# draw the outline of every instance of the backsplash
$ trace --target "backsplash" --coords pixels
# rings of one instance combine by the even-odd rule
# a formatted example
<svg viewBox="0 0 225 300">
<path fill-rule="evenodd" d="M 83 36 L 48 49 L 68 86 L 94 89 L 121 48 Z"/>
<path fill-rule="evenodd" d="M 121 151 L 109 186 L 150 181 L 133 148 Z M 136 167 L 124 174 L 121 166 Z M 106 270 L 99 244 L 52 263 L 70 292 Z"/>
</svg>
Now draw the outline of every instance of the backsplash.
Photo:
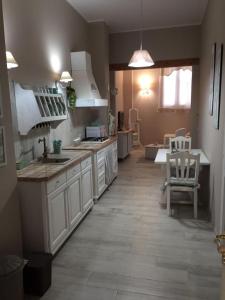
<svg viewBox="0 0 225 300">
<path fill-rule="evenodd" d="M 74 138 L 78 137 L 85 138 L 85 127 L 96 121 L 97 119 L 103 124 L 107 124 L 107 108 L 94 109 L 92 108 L 78 108 L 71 112 L 68 112 L 68 119 L 60 123 L 55 129 L 48 126 L 38 127 L 31 130 L 26 136 L 22 136 L 18 133 L 17 116 L 14 88 L 12 81 L 10 84 L 10 92 L 12 112 L 13 119 L 14 141 L 16 160 L 24 160 L 28 162 L 36 158 L 41 156 L 43 152 L 43 145 L 38 143 L 38 139 L 42 137 L 46 137 L 48 148 L 51 153 L 53 150 L 53 139 L 62 140 L 62 146 L 66 146 L 72 144 Z"/>
</svg>

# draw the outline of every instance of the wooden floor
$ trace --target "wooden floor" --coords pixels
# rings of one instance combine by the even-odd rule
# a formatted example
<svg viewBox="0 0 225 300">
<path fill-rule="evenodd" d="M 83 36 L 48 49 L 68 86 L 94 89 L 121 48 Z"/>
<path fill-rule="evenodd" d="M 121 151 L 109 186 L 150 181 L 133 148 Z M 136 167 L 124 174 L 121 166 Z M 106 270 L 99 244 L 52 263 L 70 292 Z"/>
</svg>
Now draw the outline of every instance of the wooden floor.
<svg viewBox="0 0 225 300">
<path fill-rule="evenodd" d="M 119 164 L 119 173 L 118 177 L 110 188 L 101 198 L 90 213 L 56 256 L 53 263 L 53 281 L 52 286 L 42 299 L 47 300 L 159 300 L 171 299 L 176 300 L 198 299 L 211 300 L 219 300 L 220 262 L 213 240 L 214 236 L 211 226 L 207 221 L 201 220 L 196 221 L 192 219 L 192 207 L 179 206 L 179 210 L 175 208 L 175 217 L 168 217 L 165 210 L 160 207 L 159 203 L 162 178 L 160 168 L 149 161 L 145 161 L 142 150 L 135 150 L 127 159 Z"/>
</svg>

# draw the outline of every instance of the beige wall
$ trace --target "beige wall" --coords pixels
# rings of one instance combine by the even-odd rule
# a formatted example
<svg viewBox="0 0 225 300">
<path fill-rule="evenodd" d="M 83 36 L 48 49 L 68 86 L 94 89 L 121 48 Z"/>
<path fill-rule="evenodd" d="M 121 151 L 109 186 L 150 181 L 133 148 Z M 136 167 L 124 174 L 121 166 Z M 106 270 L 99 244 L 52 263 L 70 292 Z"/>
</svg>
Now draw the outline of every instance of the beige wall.
<svg viewBox="0 0 225 300">
<path fill-rule="evenodd" d="M 11 118 L 11 114 L 9 93 L 8 84 L 8 76 L 6 68 L 5 57 L 5 45 L 3 27 L 3 22 L 1 0 L 0 3 L 0 68 L 1 72 L 0 73 L 1 99 L 3 102 L 3 119 L 0 119 L 0 125 L 5 126 L 6 138 L 7 166 L 0 168 L 0 254 L 20 254 L 22 249 L 21 244 L 20 219 L 18 199 L 16 193 L 16 181 L 15 158 L 13 146 L 12 125 Z"/>
<path fill-rule="evenodd" d="M 70 51 L 77 51 L 88 50 L 88 25 L 80 15 L 64 0 L 41 0 L 37 1 L 23 0 L 3 0 L 3 9 L 5 29 L 6 44 L 7 48 L 13 52 L 20 66 L 12 72 L 12 76 L 16 81 L 27 84 L 51 84 L 55 79 L 59 79 L 61 71 L 66 70 L 71 70 Z"/>
<path fill-rule="evenodd" d="M 92 62 L 93 72 L 100 94 L 102 98 L 110 100 L 109 89 L 109 39 L 108 28 L 104 22 L 94 22 L 89 24 L 89 51 L 92 58 Z M 98 110 L 99 112 L 99 119 L 103 125 L 108 123 L 108 108 L 103 108 L 103 107 Z"/>
<path fill-rule="evenodd" d="M 63 70 L 71 70 L 70 52 L 86 50 L 91 53 L 94 72 L 96 76 L 97 83 L 103 96 L 107 96 L 108 86 L 108 46 L 107 39 L 108 35 L 106 25 L 102 22 L 94 23 L 90 25 L 64 0 L 41 0 L 37 1 L 23 0 L 3 0 L 5 31 L 7 48 L 11 50 L 15 56 L 20 67 L 10 72 L 10 78 L 20 83 L 33 86 L 54 86 L 55 79 L 59 79 L 60 75 Z M 63 122 L 55 129 L 32 130 L 26 137 L 22 138 L 17 134 L 16 114 L 13 93 L 11 88 L 11 100 L 14 108 L 13 113 L 16 155 L 17 160 L 23 152 L 28 152 L 34 146 L 35 150 L 33 155 L 38 156 L 43 152 L 42 145 L 38 145 L 37 141 L 40 136 L 47 136 L 49 147 L 52 148 L 52 139 L 62 139 L 64 145 L 71 144 L 73 139 L 78 136 L 84 137 L 85 133 L 85 126 L 96 120 L 100 120 L 101 123 L 107 123 L 107 109 L 77 109 L 73 112 L 69 112 L 68 120 Z M 30 151 L 28 155 L 21 157 L 27 160 L 31 160 L 33 153 Z"/>
<path fill-rule="evenodd" d="M 223 154 L 225 115 L 225 59 L 223 59 L 223 65 L 222 84 L 221 97 L 220 120 L 220 126 L 219 130 L 216 130 L 213 125 L 213 121 L 208 112 L 208 99 L 209 95 L 210 73 L 211 52 L 212 44 L 216 42 L 218 46 L 222 43 L 225 45 L 225 17 L 224 19 L 225 4 L 224 0 L 209 0 L 209 3 L 202 27 L 201 59 L 200 88 L 199 119 L 199 137 L 200 145 L 206 153 L 211 163 L 210 170 L 211 175 L 210 178 L 211 202 L 212 216 L 215 223 L 215 229 L 218 233 L 221 229 L 220 222 L 221 200 L 221 191 L 224 180 L 224 175 L 222 171 L 224 169 Z"/>
<path fill-rule="evenodd" d="M 93 23 L 89 23 L 89 48 L 92 58 L 93 64 L 93 71 L 100 94 L 102 98 L 109 99 L 109 42 L 108 37 L 109 37 L 107 25 L 103 22 L 95 22 Z"/>
<path fill-rule="evenodd" d="M 200 57 L 200 26 L 188 26 L 184 27 L 165 29 L 151 30 L 147 30 L 143 32 L 143 47 L 150 51 L 154 61 L 163 60 L 179 59 Z M 110 34 L 110 63 L 128 63 L 132 55 L 133 51 L 139 48 L 140 46 L 139 42 L 140 40 L 139 32 L 128 32 L 124 33 L 120 33 Z"/>
<path fill-rule="evenodd" d="M 174 133 L 177 128 L 185 127 L 189 132 L 191 129 L 191 124 L 190 126 L 191 116 L 192 116 L 191 111 L 182 112 L 176 111 L 178 112 L 160 111 L 158 110 L 159 106 L 160 96 L 160 69 L 154 69 L 150 70 L 139 70 L 133 71 L 133 106 L 139 110 L 139 116 L 141 120 L 141 144 L 146 145 L 152 143 L 163 143 L 163 137 L 165 133 Z M 116 76 L 117 78 L 118 87 L 122 84 L 118 83 L 119 79 L 123 82 L 123 104 L 125 115 L 125 124 L 128 129 L 129 123 L 129 110 L 132 106 L 132 71 L 123 71 L 123 78 L 120 74 Z M 151 95 L 147 96 L 143 96 L 141 93 L 140 81 L 143 76 L 149 78 L 150 82 Z"/>
</svg>

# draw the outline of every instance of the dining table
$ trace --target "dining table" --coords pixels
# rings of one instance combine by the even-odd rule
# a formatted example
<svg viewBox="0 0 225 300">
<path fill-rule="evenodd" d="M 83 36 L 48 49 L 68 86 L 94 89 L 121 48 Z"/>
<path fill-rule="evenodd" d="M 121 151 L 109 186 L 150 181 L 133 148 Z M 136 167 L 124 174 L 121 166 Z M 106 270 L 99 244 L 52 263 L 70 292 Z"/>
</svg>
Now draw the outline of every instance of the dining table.
<svg viewBox="0 0 225 300">
<path fill-rule="evenodd" d="M 170 149 L 167 148 L 163 148 L 158 150 L 155 160 L 154 159 L 155 164 L 164 165 L 167 163 L 167 153 L 171 153 Z M 193 154 L 200 154 L 200 166 L 208 166 L 210 165 L 210 161 L 208 159 L 206 155 L 202 149 L 191 149 L 190 153 Z"/>
</svg>

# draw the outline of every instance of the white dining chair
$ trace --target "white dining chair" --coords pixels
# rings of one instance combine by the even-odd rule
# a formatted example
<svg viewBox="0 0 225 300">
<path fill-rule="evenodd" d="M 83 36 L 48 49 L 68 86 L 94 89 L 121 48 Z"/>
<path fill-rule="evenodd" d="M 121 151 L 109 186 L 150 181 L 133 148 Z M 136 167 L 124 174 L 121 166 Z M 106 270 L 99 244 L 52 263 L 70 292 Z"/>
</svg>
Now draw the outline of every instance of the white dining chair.
<svg viewBox="0 0 225 300">
<path fill-rule="evenodd" d="M 188 152 L 179 152 L 175 153 L 167 153 L 167 177 L 166 182 L 167 196 L 166 194 L 167 200 L 167 212 L 170 217 L 171 213 L 171 191 L 180 192 L 193 192 L 194 218 L 196 219 L 198 215 L 198 190 L 200 186 L 198 182 L 199 172 L 200 158 L 200 154 L 192 154 Z"/>
<path fill-rule="evenodd" d="M 175 131 L 175 135 L 176 137 L 181 136 L 185 137 L 186 133 L 186 128 L 180 128 Z"/>
<path fill-rule="evenodd" d="M 169 147 L 171 152 L 180 151 L 191 151 L 191 137 L 187 137 L 180 136 L 173 138 L 170 138 L 169 145 Z"/>
</svg>

